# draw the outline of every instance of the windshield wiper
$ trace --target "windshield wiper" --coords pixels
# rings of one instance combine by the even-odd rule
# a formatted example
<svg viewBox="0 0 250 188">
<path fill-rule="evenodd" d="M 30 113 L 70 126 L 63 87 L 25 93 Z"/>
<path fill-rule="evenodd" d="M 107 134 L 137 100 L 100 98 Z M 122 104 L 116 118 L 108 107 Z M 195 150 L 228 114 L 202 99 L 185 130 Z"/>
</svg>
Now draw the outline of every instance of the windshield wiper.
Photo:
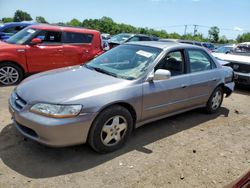
<svg viewBox="0 0 250 188">
<path fill-rule="evenodd" d="M 89 69 L 92 69 L 98 72 L 106 74 L 114 77 L 119 77 L 114 73 L 112 73 L 100 68 L 96 67 L 92 67 L 88 66 Z"/>
</svg>

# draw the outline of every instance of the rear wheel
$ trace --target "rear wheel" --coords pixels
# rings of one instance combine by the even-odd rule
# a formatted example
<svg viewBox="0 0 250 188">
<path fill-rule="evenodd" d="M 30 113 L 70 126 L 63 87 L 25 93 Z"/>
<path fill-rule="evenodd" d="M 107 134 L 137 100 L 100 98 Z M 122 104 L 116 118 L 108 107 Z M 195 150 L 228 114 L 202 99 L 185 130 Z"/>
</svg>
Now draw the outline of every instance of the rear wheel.
<svg viewBox="0 0 250 188">
<path fill-rule="evenodd" d="M 21 68 L 16 65 L 15 64 L 6 62 L 7 63 L 1 63 L 0 66 L 0 84 L 5 85 L 11 85 L 19 83 L 22 80 L 23 76 L 23 70 L 22 72 Z"/>
<path fill-rule="evenodd" d="M 123 146 L 128 139 L 132 131 L 132 127 L 133 123 L 132 117 L 129 111 L 125 108 L 117 105 L 106 109 L 99 114 L 92 125 L 89 135 L 88 141 L 92 148 L 96 151 L 101 153 L 105 153 L 114 151 L 118 149 Z"/>
<path fill-rule="evenodd" d="M 223 99 L 223 95 L 224 93 L 222 87 L 217 87 L 213 92 L 209 99 L 207 103 L 206 109 L 207 113 L 211 113 L 210 114 L 214 113 L 218 111 L 222 103 Z"/>
</svg>

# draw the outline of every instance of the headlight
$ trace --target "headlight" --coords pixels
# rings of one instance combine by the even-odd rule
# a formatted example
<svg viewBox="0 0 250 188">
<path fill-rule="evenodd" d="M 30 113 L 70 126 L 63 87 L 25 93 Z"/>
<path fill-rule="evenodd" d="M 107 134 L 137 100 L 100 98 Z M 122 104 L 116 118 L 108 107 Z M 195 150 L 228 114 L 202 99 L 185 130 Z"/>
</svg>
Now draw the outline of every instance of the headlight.
<svg viewBox="0 0 250 188">
<path fill-rule="evenodd" d="M 31 112 L 42 115 L 57 118 L 66 118 L 73 117 L 77 116 L 80 112 L 82 108 L 82 105 L 64 105 L 50 104 L 42 103 L 38 103 L 34 105 L 30 108 L 30 110 Z"/>
</svg>

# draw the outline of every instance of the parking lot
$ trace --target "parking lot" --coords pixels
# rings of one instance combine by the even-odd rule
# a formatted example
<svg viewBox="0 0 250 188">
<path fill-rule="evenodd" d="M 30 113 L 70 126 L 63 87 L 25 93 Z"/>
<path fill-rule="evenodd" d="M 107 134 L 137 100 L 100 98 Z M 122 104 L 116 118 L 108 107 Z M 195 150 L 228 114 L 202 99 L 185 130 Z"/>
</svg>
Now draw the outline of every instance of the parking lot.
<svg viewBox="0 0 250 188">
<path fill-rule="evenodd" d="M 23 137 L 15 128 L 12 123 L 8 110 L 7 98 L 14 87 L 0 87 L 0 156 L 1 160 L 0 165 L 0 187 L 117 187 L 223 187 L 244 173 L 249 170 L 250 164 L 250 91 L 246 89 L 237 89 L 230 98 L 225 99 L 219 113 L 212 115 L 207 115 L 200 110 L 196 110 L 182 114 L 146 125 L 136 130 L 133 134 L 127 145 L 122 149 L 112 153 L 103 155 L 93 152 L 88 145 L 83 145 L 64 148 L 50 148 L 39 144 Z"/>
</svg>

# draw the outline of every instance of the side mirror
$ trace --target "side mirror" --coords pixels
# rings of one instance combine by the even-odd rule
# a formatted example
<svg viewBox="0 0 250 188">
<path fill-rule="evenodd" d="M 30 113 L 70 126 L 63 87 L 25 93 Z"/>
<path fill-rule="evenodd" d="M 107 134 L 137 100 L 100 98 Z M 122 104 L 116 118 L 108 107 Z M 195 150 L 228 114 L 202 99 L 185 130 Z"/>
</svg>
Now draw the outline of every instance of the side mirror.
<svg viewBox="0 0 250 188">
<path fill-rule="evenodd" d="M 168 70 L 163 69 L 159 69 L 157 70 L 153 73 L 151 73 L 148 77 L 147 81 L 160 80 L 166 80 L 170 78 L 171 76 L 171 72 Z"/>
<path fill-rule="evenodd" d="M 36 45 L 37 44 L 42 43 L 42 40 L 39 38 L 34 38 L 32 39 L 30 44 L 32 45 Z"/>
</svg>

